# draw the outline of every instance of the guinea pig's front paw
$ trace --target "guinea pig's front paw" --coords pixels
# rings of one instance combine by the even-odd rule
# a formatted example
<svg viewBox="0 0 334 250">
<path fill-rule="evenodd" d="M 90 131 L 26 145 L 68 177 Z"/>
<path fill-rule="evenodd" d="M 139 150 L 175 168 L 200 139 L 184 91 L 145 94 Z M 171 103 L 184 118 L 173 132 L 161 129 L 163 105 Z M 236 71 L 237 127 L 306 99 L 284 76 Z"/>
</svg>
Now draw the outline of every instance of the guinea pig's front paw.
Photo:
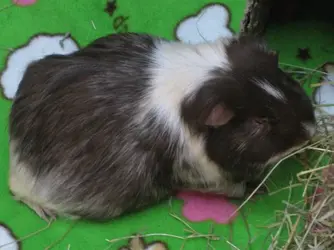
<svg viewBox="0 0 334 250">
<path fill-rule="evenodd" d="M 229 183 L 229 184 L 228 186 L 227 184 L 222 193 L 224 193 L 228 198 L 235 199 L 240 199 L 244 198 L 245 194 L 247 190 L 246 189 L 246 184 L 243 182 L 239 182 L 241 183 Z"/>
<path fill-rule="evenodd" d="M 254 200 L 252 199 L 256 197 L 254 196 L 266 194 L 268 193 L 268 190 L 265 185 L 263 185 L 260 187 L 259 188 L 258 187 L 260 184 L 260 182 L 249 182 L 247 183 L 239 183 L 233 184 L 232 183 L 231 188 L 227 189 L 230 191 L 227 193 L 226 192 L 227 197 L 231 199 L 238 200 L 244 200 L 250 197 L 256 188 L 258 189 L 255 193 L 255 194 L 249 199 Z"/>
<path fill-rule="evenodd" d="M 264 185 L 263 185 L 259 187 L 260 183 L 261 182 L 248 182 L 246 185 L 246 195 L 247 197 L 251 195 L 254 191 L 256 189 L 258 190 L 255 193 L 255 195 L 259 195 L 268 194 L 268 190 L 266 186 Z"/>
<path fill-rule="evenodd" d="M 191 188 L 190 190 L 199 192 L 203 193 L 207 193 L 219 195 L 222 195 L 229 198 L 234 199 L 240 199 L 244 198 L 246 191 L 246 186 L 244 182 L 238 183 L 227 182 L 225 183 L 224 181 L 223 185 L 219 186 L 214 186 L 203 188 Z"/>
</svg>

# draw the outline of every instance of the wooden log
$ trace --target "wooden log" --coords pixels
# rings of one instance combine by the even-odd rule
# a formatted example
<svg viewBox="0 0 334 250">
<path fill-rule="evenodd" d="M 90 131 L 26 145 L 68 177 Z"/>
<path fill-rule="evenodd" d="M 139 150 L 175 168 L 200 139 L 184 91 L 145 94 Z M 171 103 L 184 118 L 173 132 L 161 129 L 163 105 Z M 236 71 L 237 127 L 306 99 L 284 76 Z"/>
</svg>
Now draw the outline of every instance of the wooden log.
<svg viewBox="0 0 334 250">
<path fill-rule="evenodd" d="M 255 35 L 259 36 L 263 34 L 265 30 L 267 24 L 269 20 L 270 15 L 270 11 L 274 0 L 247 0 L 247 4 L 244 17 L 241 22 L 241 27 L 240 32 L 242 33 L 246 33 Z"/>
</svg>

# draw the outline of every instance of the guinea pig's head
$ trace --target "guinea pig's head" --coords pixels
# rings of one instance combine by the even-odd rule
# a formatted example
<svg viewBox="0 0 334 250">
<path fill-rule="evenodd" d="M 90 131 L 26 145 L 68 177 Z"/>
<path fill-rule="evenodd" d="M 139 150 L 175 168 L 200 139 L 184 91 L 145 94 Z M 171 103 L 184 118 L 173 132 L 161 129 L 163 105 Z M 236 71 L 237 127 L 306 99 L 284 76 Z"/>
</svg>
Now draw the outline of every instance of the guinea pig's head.
<svg viewBox="0 0 334 250">
<path fill-rule="evenodd" d="M 208 156 L 221 167 L 231 172 L 236 179 L 252 179 L 269 165 L 276 162 L 293 151 L 305 145 L 315 133 L 315 117 L 311 101 L 300 85 L 288 75 L 279 68 L 278 55 L 267 50 L 263 42 L 251 37 L 244 36 L 231 39 L 225 47 L 228 65 L 216 68 L 211 71 L 208 78 L 198 90 L 198 91 L 184 100 L 181 110 L 184 120 L 196 131 L 204 136 Z"/>
</svg>

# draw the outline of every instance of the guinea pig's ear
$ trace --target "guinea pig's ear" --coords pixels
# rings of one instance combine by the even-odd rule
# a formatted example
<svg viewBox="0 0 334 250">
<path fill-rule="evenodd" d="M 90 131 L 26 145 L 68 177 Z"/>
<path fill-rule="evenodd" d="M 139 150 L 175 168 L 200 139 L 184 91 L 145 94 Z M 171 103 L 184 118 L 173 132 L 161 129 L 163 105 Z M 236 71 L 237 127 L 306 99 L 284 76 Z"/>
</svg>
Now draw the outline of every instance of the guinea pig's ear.
<svg viewBox="0 0 334 250">
<path fill-rule="evenodd" d="M 219 103 L 220 104 L 216 104 L 211 110 L 204 122 L 205 125 L 210 126 L 216 127 L 224 125 L 228 123 L 234 116 L 234 112 L 230 109 L 224 106 L 223 104 Z"/>
<path fill-rule="evenodd" d="M 240 94 L 240 88 L 237 83 L 228 79 L 219 78 L 218 80 L 212 80 L 207 82 L 197 91 L 185 99 L 181 105 L 181 112 L 182 116 L 188 123 L 203 126 L 207 126 L 218 127 L 227 124 L 235 115 L 234 108 L 240 105 L 240 100 L 243 100 Z"/>
</svg>

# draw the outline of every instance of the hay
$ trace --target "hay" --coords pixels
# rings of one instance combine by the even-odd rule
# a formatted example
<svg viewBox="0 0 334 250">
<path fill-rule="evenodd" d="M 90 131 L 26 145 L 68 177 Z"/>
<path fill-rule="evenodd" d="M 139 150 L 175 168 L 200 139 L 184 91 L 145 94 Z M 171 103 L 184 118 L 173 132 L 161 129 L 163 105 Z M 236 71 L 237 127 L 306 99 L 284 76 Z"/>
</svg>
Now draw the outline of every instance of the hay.
<svg viewBox="0 0 334 250">
<path fill-rule="evenodd" d="M 317 133 L 313 140 L 315 144 L 306 147 L 308 155 L 311 156 L 306 159 L 300 154 L 295 156 L 305 169 L 297 174 L 298 183 L 290 184 L 289 186 L 273 192 L 268 195 L 272 195 L 286 189 L 290 189 L 288 200 L 282 202 L 286 205 L 284 211 L 278 211 L 278 222 L 268 226 L 276 229 L 274 233 L 271 233 L 271 243 L 269 249 L 274 250 L 307 250 L 319 250 L 334 249 L 334 166 L 333 162 L 334 156 L 334 117 L 326 113 L 320 108 L 324 105 L 314 105 L 315 111 L 317 115 Z M 290 198 L 292 188 L 297 187 L 303 187 L 301 200 L 295 204 L 291 204 Z M 306 74 L 305 82 L 301 82 L 302 85 L 313 77 L 313 73 L 319 73 L 319 67 Z M 288 238 L 284 240 L 283 244 L 278 240 L 284 230 L 288 232 Z M 319 83 L 317 84 L 308 84 L 312 88 L 318 87 L 325 83 Z M 321 72 L 323 75 L 327 73 Z"/>
<path fill-rule="evenodd" d="M 126 236 L 118 238 L 110 239 L 106 239 L 106 241 L 112 244 L 120 241 L 132 239 L 136 238 L 139 236 L 143 238 L 156 237 L 156 236 L 160 237 L 164 237 L 178 239 L 184 241 L 181 245 L 180 250 L 183 250 L 187 241 L 200 238 L 205 239 L 207 242 L 207 249 L 211 249 L 214 250 L 214 248 L 211 244 L 211 241 L 218 241 L 222 238 L 213 233 L 214 227 L 213 229 L 213 224 L 210 225 L 209 232 L 207 233 L 201 233 L 197 231 L 173 212 L 172 207 L 172 197 L 169 201 L 169 215 L 174 219 L 178 221 L 185 226 L 184 231 L 184 232 L 188 234 L 187 236 L 183 236 L 164 233 L 151 233 L 147 234 Z M 228 240 L 225 241 L 231 246 L 235 247 L 235 249 L 240 249 L 236 247 Z"/>
<path fill-rule="evenodd" d="M 38 230 L 31 233 L 11 242 L 1 245 L 0 244 L 0 249 L 3 248 L 10 248 L 11 245 L 21 242 L 37 235 L 50 228 L 52 224 L 55 221 L 51 220 L 50 220 L 46 226 L 42 228 L 38 229 Z"/>
<path fill-rule="evenodd" d="M 304 199 L 296 204 L 291 204 L 289 200 L 282 202 L 286 205 L 285 209 L 280 218 L 281 222 L 273 226 L 278 226 L 275 236 L 272 239 L 271 249 L 285 249 L 283 250 L 292 249 L 315 249 L 319 250 L 324 249 L 334 249 L 334 188 L 333 183 L 326 182 L 326 173 L 334 169 L 332 164 L 325 165 L 327 166 L 316 167 L 300 172 L 297 176 L 299 180 L 304 186 Z M 284 227 L 288 232 L 289 236 L 282 248 L 277 245 L 277 239 Z M 300 230 L 298 229 L 301 225 L 303 221 L 304 228 Z M 307 174 L 308 178 L 301 178 Z"/>
</svg>

